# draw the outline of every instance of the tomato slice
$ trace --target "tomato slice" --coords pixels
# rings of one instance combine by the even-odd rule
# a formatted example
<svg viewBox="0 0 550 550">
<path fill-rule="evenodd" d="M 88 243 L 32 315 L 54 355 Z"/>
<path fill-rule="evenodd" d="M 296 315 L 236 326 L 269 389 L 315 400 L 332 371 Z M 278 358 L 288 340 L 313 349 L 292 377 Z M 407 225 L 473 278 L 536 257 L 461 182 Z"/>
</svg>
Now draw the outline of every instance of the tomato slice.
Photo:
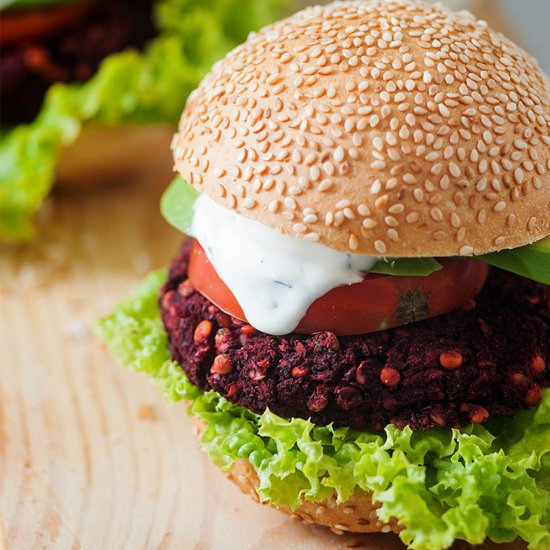
<svg viewBox="0 0 550 550">
<path fill-rule="evenodd" d="M 21 42 L 40 39 L 49 37 L 79 22 L 90 12 L 93 2 L 77 2 L 79 3 L 35 9 L 2 12 L 0 19 L 2 30 L 0 34 L 0 46 L 8 46 Z"/>
<path fill-rule="evenodd" d="M 458 309 L 479 293 L 487 278 L 488 266 L 484 263 L 471 258 L 438 259 L 444 268 L 427 276 L 396 276 L 368 274 L 362 282 L 335 288 L 318 299 L 310 306 L 295 332 L 308 333 L 331 331 L 338 335 L 352 335 L 378 331 L 439 315 Z M 194 241 L 188 272 L 189 278 L 194 287 L 223 311 L 241 320 L 246 321 L 244 313 L 236 298 L 217 273 L 199 243 Z"/>
</svg>

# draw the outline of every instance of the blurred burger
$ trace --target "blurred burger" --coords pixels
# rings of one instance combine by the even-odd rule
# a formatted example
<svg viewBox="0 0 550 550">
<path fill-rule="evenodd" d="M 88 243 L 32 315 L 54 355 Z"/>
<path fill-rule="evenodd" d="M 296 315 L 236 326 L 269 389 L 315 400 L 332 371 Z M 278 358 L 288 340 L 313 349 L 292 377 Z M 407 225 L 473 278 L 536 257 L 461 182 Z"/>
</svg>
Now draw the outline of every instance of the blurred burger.
<svg viewBox="0 0 550 550">
<path fill-rule="evenodd" d="M 2 80 L 0 85 L 1 103 L 1 116 L 3 124 L 30 121 L 38 114 L 46 91 L 54 82 L 86 81 L 96 72 L 102 59 L 112 53 L 131 47 L 141 48 L 154 34 L 152 19 L 152 0 L 133 1 L 119 0 L 108 2 L 101 0 L 48 0 L 13 0 L 4 4 L 0 13 L 2 32 L 0 39 L 2 54 L 0 61 Z"/>
<path fill-rule="evenodd" d="M 94 76 L 103 60 L 111 54 L 130 48 L 140 49 L 155 35 L 152 0 L 116 0 L 109 2 L 102 0 L 17 0 L 5 3 L 0 12 L 0 22 L 2 26 L 0 66 L 2 75 L 0 86 L 0 115 L 3 126 L 16 126 L 24 122 L 31 122 L 40 112 L 46 92 L 54 83 L 84 83 Z M 166 143 L 169 129 L 114 128 L 103 124 L 91 124 L 80 134 L 79 138 L 61 149 L 58 157 L 54 153 L 56 182 L 60 187 L 85 188 L 123 180 L 143 169 L 158 149 Z M 19 162 L 30 162 L 20 157 Z"/>
<path fill-rule="evenodd" d="M 4 132 L 0 146 L 0 239 L 5 240 L 23 240 L 33 236 L 32 217 L 53 184 L 80 188 L 126 180 L 140 173 L 151 159 L 167 148 L 173 127 L 187 96 L 215 60 L 244 39 L 251 30 L 266 24 L 282 14 L 288 0 L 214 0 L 205 5 L 189 0 L 7 0 L 0 4 L 0 65 L 2 76 L 0 87 L 1 122 Z"/>
<path fill-rule="evenodd" d="M 550 393 L 550 279 L 550 86 L 532 58 L 469 14 L 404 0 L 342 2 L 309 9 L 261 31 L 215 66 L 189 100 L 171 147 L 180 176 L 163 197 L 164 217 L 191 236 L 174 261 L 155 306 L 155 293 L 164 275 L 153 276 L 138 295 L 100 325 L 114 352 L 133 368 L 153 374 L 169 398 L 189 400 L 202 434 L 202 446 L 241 489 L 306 521 L 329 526 L 337 532 L 396 531 L 411 548 L 447 548 L 458 538 L 478 545 L 488 537 L 499 543 L 523 537 L 534 549 L 550 546 Z"/>
</svg>

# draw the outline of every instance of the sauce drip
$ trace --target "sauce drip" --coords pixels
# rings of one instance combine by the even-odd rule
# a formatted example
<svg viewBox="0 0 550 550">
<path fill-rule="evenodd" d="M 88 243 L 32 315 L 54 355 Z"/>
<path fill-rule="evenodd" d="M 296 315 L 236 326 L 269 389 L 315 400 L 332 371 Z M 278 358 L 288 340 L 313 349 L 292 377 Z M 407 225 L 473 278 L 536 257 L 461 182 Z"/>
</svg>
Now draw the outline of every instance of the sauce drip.
<svg viewBox="0 0 550 550">
<path fill-rule="evenodd" d="M 357 283 L 363 279 L 363 274 L 371 269 L 377 261 L 377 257 L 351 254 L 334 250 L 323 245 L 285 235 L 273 228 L 249 219 L 221 206 L 202 194 L 196 201 L 191 233 L 199 242 L 218 274 L 238 300 L 249 323 L 258 330 L 273 335 L 283 335 L 294 331 L 312 303 L 332 289 L 342 285 Z"/>
</svg>

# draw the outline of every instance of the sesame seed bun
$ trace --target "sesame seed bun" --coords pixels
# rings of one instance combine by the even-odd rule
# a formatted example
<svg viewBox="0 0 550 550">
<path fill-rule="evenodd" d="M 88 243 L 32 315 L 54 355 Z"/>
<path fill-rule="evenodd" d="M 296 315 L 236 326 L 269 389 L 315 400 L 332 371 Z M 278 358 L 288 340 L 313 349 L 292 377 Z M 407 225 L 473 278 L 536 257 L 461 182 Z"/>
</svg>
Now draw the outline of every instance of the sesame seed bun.
<svg viewBox="0 0 550 550">
<path fill-rule="evenodd" d="M 338 504 L 334 495 L 330 500 L 315 502 L 303 500 L 301 505 L 294 510 L 284 507 L 277 507 L 278 510 L 303 521 L 308 524 L 317 524 L 331 528 L 334 532 L 340 534 L 344 532 L 367 533 L 381 532 L 386 533 L 393 532 L 398 533 L 401 529 L 394 520 L 388 524 L 381 522 L 376 515 L 377 506 L 373 503 L 369 494 L 362 492 L 356 492 L 345 502 Z M 252 497 L 256 502 L 260 502 L 257 490 L 259 480 L 255 470 L 247 459 L 238 458 L 231 469 L 223 472 L 226 477 L 236 485 L 244 493 Z M 197 435 L 201 435 L 206 426 L 204 422 L 193 416 L 192 421 Z"/>
<path fill-rule="evenodd" d="M 550 234 L 550 83 L 533 58 L 466 12 L 455 13 L 444 7 L 402 0 L 371 0 L 336 3 L 325 7 L 312 7 L 259 32 L 217 64 L 189 100 L 172 145 L 176 168 L 188 182 L 224 206 L 290 235 L 318 242 L 342 251 L 397 257 L 468 255 L 521 246 Z"/>
</svg>

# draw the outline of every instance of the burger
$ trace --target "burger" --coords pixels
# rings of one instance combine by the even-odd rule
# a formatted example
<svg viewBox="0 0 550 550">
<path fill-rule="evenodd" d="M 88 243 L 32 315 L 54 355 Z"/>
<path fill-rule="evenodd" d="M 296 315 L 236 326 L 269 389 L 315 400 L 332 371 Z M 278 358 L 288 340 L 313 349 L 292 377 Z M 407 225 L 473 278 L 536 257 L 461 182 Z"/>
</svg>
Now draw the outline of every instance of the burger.
<svg viewBox="0 0 550 550">
<path fill-rule="evenodd" d="M 32 216 L 54 184 L 71 188 L 90 188 L 99 184 L 126 180 L 140 173 L 160 149 L 167 150 L 174 123 L 181 111 L 188 93 L 193 90 L 213 62 L 243 40 L 248 32 L 272 21 L 283 13 L 288 0 L 213 0 L 204 6 L 190 0 L 3 0 L 0 4 L 1 46 L 0 119 L 5 134 L 0 143 L 0 238 L 12 241 L 24 240 L 33 236 Z"/>
<path fill-rule="evenodd" d="M 3 50 L 1 61 L 2 76 L 1 91 L 2 102 L 0 111 L 3 122 L 17 123 L 31 120 L 38 114 L 46 90 L 54 83 L 60 81 L 86 81 L 96 72 L 102 59 L 110 54 L 131 46 L 141 48 L 154 34 L 151 15 L 152 0 L 105 2 L 98 0 L 68 2 L 63 0 L 35 1 L 16 0 L 7 3 L 0 13 L 2 20 L 2 32 L 1 43 Z"/>
<path fill-rule="evenodd" d="M 533 58 L 470 14 L 407 0 L 364 0 L 310 8 L 260 31 L 216 65 L 189 99 L 172 146 L 178 177 L 164 195 L 161 209 L 169 222 L 189 235 L 168 271 L 152 274 L 137 294 L 99 325 L 113 353 L 127 365 L 154 378 L 170 401 L 187 400 L 205 451 L 245 493 L 307 522 L 329 526 L 336 532 L 396 532 L 410 548 L 447 549 L 456 539 L 476 544 L 524 539 L 533 548 L 550 548 L 550 154 L 550 85 Z"/>
</svg>

